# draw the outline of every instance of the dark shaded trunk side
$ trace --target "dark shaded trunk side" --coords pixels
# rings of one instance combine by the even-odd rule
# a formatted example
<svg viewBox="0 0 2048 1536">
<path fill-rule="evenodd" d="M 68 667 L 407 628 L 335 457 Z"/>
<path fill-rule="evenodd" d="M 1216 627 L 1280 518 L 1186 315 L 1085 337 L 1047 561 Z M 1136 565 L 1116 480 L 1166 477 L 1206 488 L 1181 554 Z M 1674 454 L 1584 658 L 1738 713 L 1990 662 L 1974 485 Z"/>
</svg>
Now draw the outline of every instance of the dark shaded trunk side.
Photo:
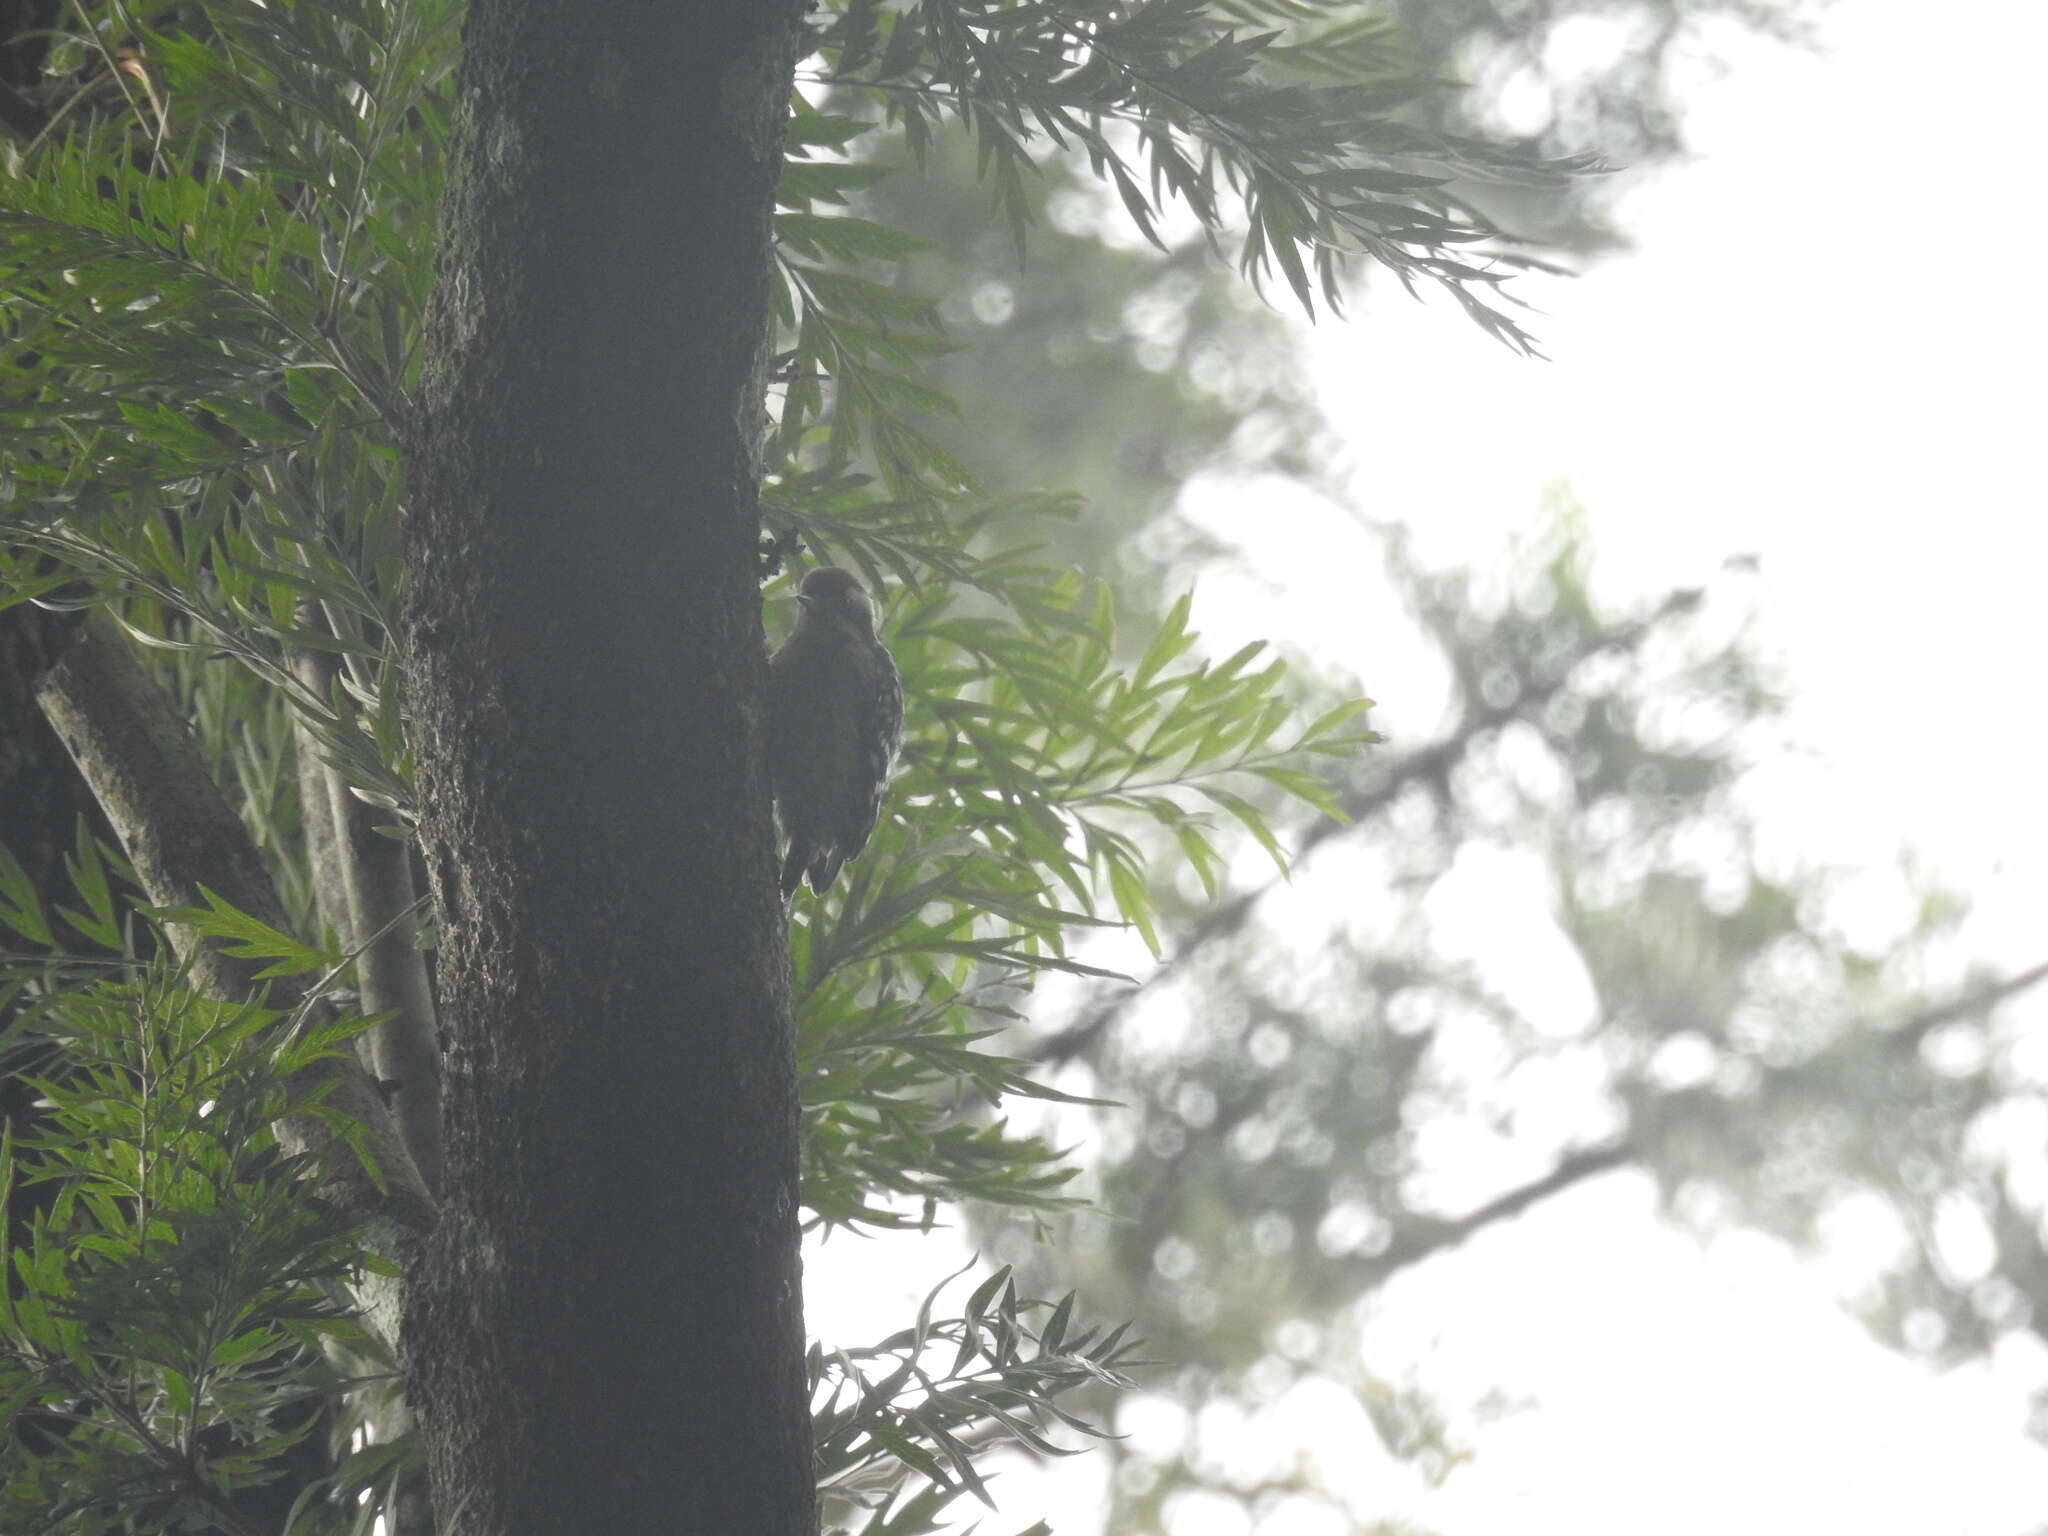
<svg viewBox="0 0 2048 1536">
<path fill-rule="evenodd" d="M 782 908 L 776 898 L 761 719 L 766 674 L 755 561 L 761 370 L 770 288 L 770 215 L 801 9 L 795 0 L 587 5 L 581 0 L 476 0 L 471 6 L 421 417 L 412 456 L 407 638 L 426 853 L 438 908 L 445 1059 L 447 1206 L 407 1305 L 410 1370 L 442 1518 L 450 1532 L 704 1532 L 807 1536 L 814 1528 L 797 1245 L 797 1120 Z"/>
<path fill-rule="evenodd" d="M 0 844 L 22 865 L 30 883 L 51 906 L 70 902 L 73 894 L 64 858 L 74 848 L 80 817 L 93 832 L 111 842 L 111 833 L 71 759 L 35 703 L 35 688 L 72 636 L 76 619 L 22 605 L 0 612 Z M 41 1094 L 33 1084 L 9 1072 L 0 1072 L 0 1118 L 15 1136 L 25 1136 L 41 1117 L 34 1107 Z M 57 1193 L 54 1185 L 17 1181 L 8 1194 L 6 1235 L 10 1247 L 26 1240 L 29 1217 L 48 1210 Z M 13 1008 L 0 1004 L 0 1033 L 13 1020 Z M 0 929 L 0 948 L 15 948 L 14 936 Z M 67 930 L 64 936 L 82 949 L 90 947 Z"/>
</svg>

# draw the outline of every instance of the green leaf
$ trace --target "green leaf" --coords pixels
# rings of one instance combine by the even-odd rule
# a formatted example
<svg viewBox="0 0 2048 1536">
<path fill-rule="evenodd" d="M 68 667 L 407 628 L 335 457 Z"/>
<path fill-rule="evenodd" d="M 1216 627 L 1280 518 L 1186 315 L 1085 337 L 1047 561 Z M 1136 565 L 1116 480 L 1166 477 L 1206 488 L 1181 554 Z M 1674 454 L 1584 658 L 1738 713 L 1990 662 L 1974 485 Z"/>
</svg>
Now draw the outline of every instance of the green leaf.
<svg viewBox="0 0 2048 1536">
<path fill-rule="evenodd" d="M 224 952 L 241 959 L 272 959 L 275 963 L 256 973 L 256 980 L 328 970 L 340 963 L 340 956 L 311 948 L 239 910 L 202 884 L 198 889 L 207 906 L 144 910 L 155 920 L 187 926 L 203 937 L 221 941 Z"/>
<path fill-rule="evenodd" d="M 1324 780 L 1296 769 L 1273 766 L 1261 766 L 1251 770 L 1259 777 L 1274 784 L 1312 808 L 1338 822 L 1348 822 L 1348 817 Z"/>
<path fill-rule="evenodd" d="M 55 941 L 36 889 L 22 866 L 4 846 L 0 844 L 0 922 L 28 943 L 48 948 L 55 948 Z"/>
<path fill-rule="evenodd" d="M 1320 715 L 1301 732 L 1297 744 L 1306 745 L 1333 735 L 1344 726 L 1368 713 L 1374 706 L 1375 700 L 1361 697 L 1345 701 Z M 1369 733 L 1360 740 L 1378 739 Z"/>
<path fill-rule="evenodd" d="M 120 951 L 125 947 L 102 853 L 82 816 L 76 826 L 76 851 L 66 857 L 66 866 L 74 888 L 87 905 L 84 914 L 68 906 L 57 909 L 68 924 L 94 943 L 109 950 Z"/>
<path fill-rule="evenodd" d="M 1150 894 L 1134 867 L 1120 859 L 1109 863 L 1108 871 L 1113 897 L 1124 917 L 1134 925 L 1153 956 L 1159 958 L 1163 951 L 1153 919 L 1153 908 Z"/>
<path fill-rule="evenodd" d="M 1258 808 L 1240 796 L 1210 784 L 1198 784 L 1197 790 L 1230 813 L 1254 838 L 1273 860 L 1278 871 L 1284 876 L 1289 875 L 1289 864 L 1285 851 L 1279 844 Z"/>
</svg>

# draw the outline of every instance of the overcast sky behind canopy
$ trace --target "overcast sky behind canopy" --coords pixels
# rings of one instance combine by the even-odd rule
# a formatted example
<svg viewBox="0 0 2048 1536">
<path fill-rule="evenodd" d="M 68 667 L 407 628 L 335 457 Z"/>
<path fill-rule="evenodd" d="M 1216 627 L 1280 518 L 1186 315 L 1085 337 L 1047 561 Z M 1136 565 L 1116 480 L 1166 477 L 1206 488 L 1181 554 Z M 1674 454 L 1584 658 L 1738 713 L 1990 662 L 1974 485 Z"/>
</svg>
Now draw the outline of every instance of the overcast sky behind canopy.
<svg viewBox="0 0 2048 1536">
<path fill-rule="evenodd" d="M 1975 901 L 1977 951 L 2016 969 L 2048 952 L 2040 687 L 2048 508 L 2041 486 L 2044 326 L 2033 266 L 2042 251 L 2040 71 L 2048 53 L 2048 5 L 2038 0 L 1838 0 L 1816 56 L 1721 34 L 1725 73 L 1700 62 L 1685 119 L 1695 159 L 1625 193 L 1622 220 L 1637 248 L 1573 281 L 1525 285 L 1550 364 L 1515 359 L 1442 304 L 1418 307 L 1385 284 L 1342 326 L 1313 333 L 1318 375 L 1371 471 L 1368 512 L 1408 524 L 1429 559 L 1483 569 L 1561 481 L 1588 510 L 1602 593 L 1643 597 L 1710 580 L 1731 553 L 1759 556 L 1765 632 L 1794 686 L 1793 731 L 1813 752 L 1779 778 L 1779 813 L 1816 854 L 1888 865 L 1903 839 Z M 2048 1351 L 2024 1350 L 1942 1376 L 1876 1345 L 1834 1305 L 1830 1271 L 1756 1237 L 1699 1245 L 1660 1226 L 1646 1178 L 1622 1173 L 1591 1184 L 1396 1280 L 1374 1302 L 1365 1337 L 1377 1375 L 1412 1371 L 1455 1405 L 1498 1387 L 1529 1405 L 1471 1436 L 1475 1457 L 1434 1490 L 1373 1451 L 1363 1415 L 1332 1389 L 1302 1388 L 1258 1423 L 1185 1424 L 1172 1404 L 1140 1399 L 1125 1427 L 1165 1448 L 1192 1433 L 1246 1473 L 1303 1451 L 1360 1516 L 1407 1517 L 1444 1536 L 1858 1532 L 1858 1536 L 2017 1536 L 2042 1529 L 2048 1454 L 2024 1436 L 2028 1394 L 2048 1379 Z M 1292 532 L 1250 555 L 1285 596 L 1255 581 L 1203 580 L 1195 620 L 1213 641 L 1314 631 L 1317 651 L 1359 655 L 1384 731 L 1413 738 L 1435 728 L 1433 690 L 1371 663 L 1392 622 L 1361 610 L 1354 566 L 1337 557 L 1304 572 Z M 958 1264 L 958 1245 L 942 1236 L 913 1246 L 837 1241 L 811 1265 L 812 1328 L 828 1339 L 866 1337 L 871 1318 Z M 998 1533 L 1046 1515 L 1063 1536 L 1099 1529 L 1100 1457 L 1003 1476 Z M 1191 1503 L 1175 1512 L 1176 1536 L 1247 1532 L 1230 1505 Z M 1264 1522 L 1257 1536 L 1339 1536 L 1306 1506 Z M 1596 26 L 1572 46 L 1606 45 Z"/>
</svg>

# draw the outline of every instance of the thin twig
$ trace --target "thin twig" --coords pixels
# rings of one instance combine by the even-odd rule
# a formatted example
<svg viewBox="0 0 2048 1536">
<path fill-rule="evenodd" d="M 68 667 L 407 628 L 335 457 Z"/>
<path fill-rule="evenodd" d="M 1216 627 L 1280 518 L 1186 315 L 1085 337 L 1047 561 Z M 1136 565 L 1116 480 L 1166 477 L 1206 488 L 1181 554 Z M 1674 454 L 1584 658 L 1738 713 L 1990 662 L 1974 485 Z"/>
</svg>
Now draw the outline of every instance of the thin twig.
<svg viewBox="0 0 2048 1536">
<path fill-rule="evenodd" d="M 1389 1247 L 1363 1261 L 1359 1271 L 1368 1287 L 1377 1286 L 1397 1272 L 1459 1244 L 1484 1228 L 1519 1215 L 1537 1204 L 1601 1174 L 1650 1160 L 1654 1153 L 1636 1137 L 1625 1135 L 1564 1154 L 1549 1172 L 1509 1190 L 1461 1216 L 1451 1218 L 1415 1217 L 1399 1226 Z M 1921 1041 L 1937 1027 L 1981 1012 L 2048 981 L 2047 960 L 1911 1016 L 1883 1033 L 1887 1043 L 1897 1051 L 1917 1050 Z"/>
</svg>

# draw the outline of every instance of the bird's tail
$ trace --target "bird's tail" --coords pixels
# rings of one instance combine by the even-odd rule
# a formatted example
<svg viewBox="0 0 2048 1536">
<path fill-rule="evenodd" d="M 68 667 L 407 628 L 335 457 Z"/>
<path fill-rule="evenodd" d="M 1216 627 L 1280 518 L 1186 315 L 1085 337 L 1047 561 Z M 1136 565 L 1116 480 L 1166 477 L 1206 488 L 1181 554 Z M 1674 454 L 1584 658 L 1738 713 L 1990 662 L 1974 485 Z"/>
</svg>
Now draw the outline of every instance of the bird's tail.
<svg viewBox="0 0 2048 1536">
<path fill-rule="evenodd" d="M 813 892 L 821 895 L 830 888 L 847 856 L 830 845 L 816 846 L 793 839 L 783 863 L 780 878 L 781 895 L 786 902 L 792 895 L 800 882 L 806 878 Z"/>
<path fill-rule="evenodd" d="M 791 898 L 803 875 L 806 864 L 810 861 L 810 851 L 793 839 L 782 865 L 780 877 L 780 889 L 782 898 L 786 902 Z"/>
</svg>

